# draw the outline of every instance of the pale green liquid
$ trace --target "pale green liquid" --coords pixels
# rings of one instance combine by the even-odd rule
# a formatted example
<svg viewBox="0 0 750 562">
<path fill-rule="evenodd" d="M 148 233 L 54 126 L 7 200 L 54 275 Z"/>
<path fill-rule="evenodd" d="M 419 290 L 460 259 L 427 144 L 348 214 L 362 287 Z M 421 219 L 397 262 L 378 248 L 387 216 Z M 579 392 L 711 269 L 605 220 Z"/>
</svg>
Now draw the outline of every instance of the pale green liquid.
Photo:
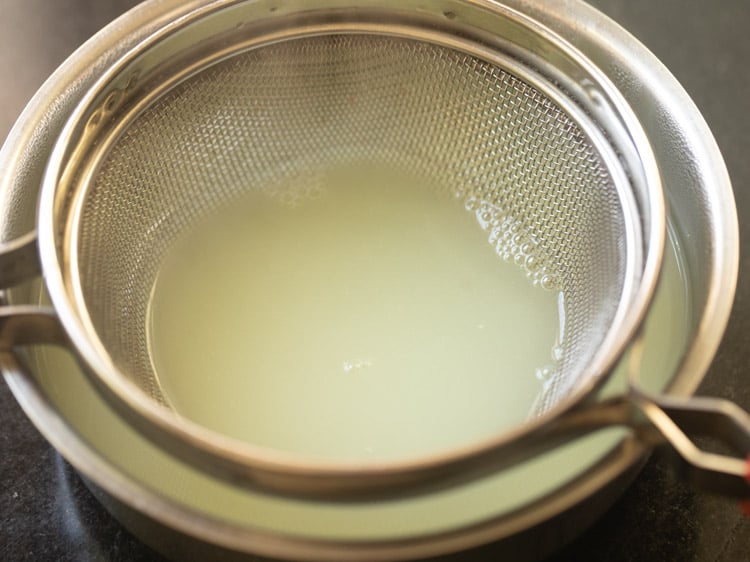
<svg viewBox="0 0 750 562">
<path fill-rule="evenodd" d="M 559 328 L 557 293 L 533 286 L 521 268 L 499 258 L 474 214 L 454 197 L 424 186 L 411 177 L 369 168 L 328 173 L 309 195 L 289 203 L 258 193 L 205 221 L 172 248 L 159 275 L 151 302 L 149 339 L 156 372 L 165 394 L 177 412 L 207 427 L 255 444 L 315 456 L 343 458 L 386 458 L 415 455 L 470 442 L 524 421 L 542 387 L 535 373 L 549 363 Z"/>
<path fill-rule="evenodd" d="M 105 404 L 69 353 L 54 346 L 36 346 L 29 351 L 35 378 L 65 421 L 95 453 L 98 462 L 102 459 L 157 494 L 203 514 L 231 522 L 252 530 L 264 530 L 297 537 L 311 537 L 338 540 L 384 540 L 436 534 L 487 521 L 541 499 L 582 474 L 608 453 L 627 432 L 618 427 L 595 433 L 521 465 L 476 482 L 416 498 L 394 501 L 328 505 L 307 501 L 296 501 L 243 491 L 214 479 L 167 454 L 129 426 Z M 661 283 L 650 312 L 645 331 L 645 353 L 640 383 L 655 391 L 666 389 L 684 352 L 690 325 L 687 305 L 691 293 L 682 270 L 682 255 L 674 239 L 667 249 Z M 625 388 L 625 372 L 617 370 L 608 386 Z M 49 303 L 38 285 L 35 290 L 43 303 Z"/>
</svg>

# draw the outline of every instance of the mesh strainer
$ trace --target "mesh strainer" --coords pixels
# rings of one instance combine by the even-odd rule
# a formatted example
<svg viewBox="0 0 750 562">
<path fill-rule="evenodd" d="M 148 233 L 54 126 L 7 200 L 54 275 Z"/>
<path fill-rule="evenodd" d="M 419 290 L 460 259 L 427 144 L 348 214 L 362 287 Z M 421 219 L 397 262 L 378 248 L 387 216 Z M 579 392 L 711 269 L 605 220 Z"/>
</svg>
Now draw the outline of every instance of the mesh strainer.
<svg viewBox="0 0 750 562">
<path fill-rule="evenodd" d="M 166 448 L 215 473 L 246 484 L 285 493 L 333 496 L 388 492 L 476 476 L 517 461 L 600 424 L 637 422 L 630 410 L 636 404 L 665 431 L 671 421 L 660 422 L 664 410 L 680 415 L 679 406 L 664 401 L 662 410 L 641 394 L 604 403 L 595 401 L 596 392 L 638 330 L 656 285 L 664 237 L 664 209 L 658 175 L 646 138 L 625 104 L 599 71 L 549 31 L 496 4 L 464 13 L 385 2 L 318 2 L 293 8 L 262 1 L 197 3 L 192 16 L 170 23 L 106 72 L 73 113 L 53 152 L 41 198 L 38 227 L 42 269 L 56 312 L 7 310 L 5 346 L 47 339 L 69 343 L 98 388 L 134 425 Z M 298 181 L 315 173 L 370 162 L 415 174 L 449 191 L 472 209 L 514 225 L 511 240 L 497 241 L 499 253 L 512 257 L 523 246 L 524 267 L 536 283 L 565 294 L 565 349 L 530 421 L 515 431 L 432 456 L 379 464 L 333 462 L 307 459 L 238 442 L 193 423 L 172 411 L 154 370 L 146 333 L 148 303 L 165 253 L 195 224 L 255 191 L 267 191 L 271 197 L 292 198 Z M 26 277 L 35 264 L 36 237 L 30 236 L 9 247 L 3 258 L 7 284 Z M 744 495 L 744 463 L 726 460 L 731 485 Z"/>
</svg>

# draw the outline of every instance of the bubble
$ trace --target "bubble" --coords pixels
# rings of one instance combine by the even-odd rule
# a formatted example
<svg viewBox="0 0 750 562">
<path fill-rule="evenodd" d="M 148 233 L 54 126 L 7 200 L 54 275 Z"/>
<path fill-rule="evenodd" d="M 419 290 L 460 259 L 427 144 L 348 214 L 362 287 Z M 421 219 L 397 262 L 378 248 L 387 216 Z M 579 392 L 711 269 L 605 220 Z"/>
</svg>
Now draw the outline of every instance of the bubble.
<svg viewBox="0 0 750 562">
<path fill-rule="evenodd" d="M 543 382 L 547 382 L 550 378 L 553 372 L 552 368 L 546 365 L 545 367 L 537 369 L 535 374 L 537 379 Z"/>
<path fill-rule="evenodd" d="M 547 274 L 546 274 L 544 275 L 543 275 L 540 281 L 541 287 L 547 290 L 550 290 L 554 288 L 554 281 L 551 275 Z"/>
<path fill-rule="evenodd" d="M 497 228 L 493 228 L 490 232 L 488 239 L 489 243 L 493 246 L 497 244 L 501 237 L 501 231 Z"/>
<path fill-rule="evenodd" d="M 343 362 L 342 366 L 345 373 L 350 373 L 356 371 L 360 371 L 372 366 L 372 362 L 370 360 L 364 359 L 366 360 L 348 361 Z"/>
</svg>

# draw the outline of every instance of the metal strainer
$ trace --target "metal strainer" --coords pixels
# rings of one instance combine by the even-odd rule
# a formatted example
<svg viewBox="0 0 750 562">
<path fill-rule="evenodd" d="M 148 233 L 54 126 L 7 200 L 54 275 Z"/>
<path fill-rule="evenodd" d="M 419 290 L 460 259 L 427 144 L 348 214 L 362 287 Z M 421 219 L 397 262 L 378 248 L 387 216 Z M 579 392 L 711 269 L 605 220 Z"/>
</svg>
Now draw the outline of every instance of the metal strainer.
<svg viewBox="0 0 750 562">
<path fill-rule="evenodd" d="M 466 53 L 427 42 L 404 38 L 360 33 L 293 38 L 232 56 L 185 80 L 132 118 L 123 117 L 122 131 L 98 152 L 85 188 L 57 217 L 69 240 L 72 288 L 81 300 L 81 310 L 115 367 L 156 400 L 162 400 L 146 342 L 147 307 L 163 255 L 177 237 L 202 217 L 253 191 L 264 190 L 270 197 L 289 199 L 305 197 L 298 186 L 308 186 L 319 172 L 374 162 L 427 178 L 430 185 L 445 186 L 477 212 L 491 215 L 498 231 L 504 226 L 513 239 L 499 239 L 500 253 L 523 254 L 539 284 L 564 291 L 569 303 L 567 350 L 547 401 L 550 406 L 592 373 L 587 371 L 618 311 L 632 299 L 625 280 L 639 275 L 627 261 L 625 190 L 630 189 L 612 154 L 603 154 L 581 127 L 547 95 L 501 68 Z"/>
<path fill-rule="evenodd" d="M 464 15 L 405 3 L 329 1 L 288 7 L 265 1 L 197 3 L 191 16 L 171 23 L 111 68 L 78 106 L 55 147 L 42 191 L 38 223 L 38 242 L 43 272 L 56 313 L 7 309 L 4 346 L 49 340 L 71 345 L 95 384 L 120 412 L 159 444 L 206 469 L 246 484 L 285 493 L 331 496 L 390 492 L 417 485 L 474 477 L 519 460 L 604 423 L 637 423 L 631 407 L 644 401 L 643 411 L 658 424 L 664 410 L 680 413 L 669 403 L 659 409 L 641 394 L 605 403 L 595 401 L 596 392 L 636 334 L 656 285 L 664 237 L 664 209 L 658 175 L 646 138 L 624 102 L 599 71 L 552 33 L 497 5 L 476 6 Z M 372 162 L 415 174 L 458 197 L 486 223 L 500 254 L 519 263 L 536 283 L 566 295 L 564 351 L 530 421 L 513 432 L 433 456 L 383 464 L 348 464 L 305 459 L 239 442 L 205 429 L 173 412 L 154 372 L 146 333 L 148 302 L 165 253 L 192 225 L 252 192 L 263 191 L 282 200 L 305 196 L 294 188 L 317 173 Z M 26 277 L 34 269 L 37 239 L 32 235 L 10 246 L 4 256 L 6 285 Z M 731 484 L 738 493 L 747 494 L 741 461 L 728 461 Z"/>
</svg>

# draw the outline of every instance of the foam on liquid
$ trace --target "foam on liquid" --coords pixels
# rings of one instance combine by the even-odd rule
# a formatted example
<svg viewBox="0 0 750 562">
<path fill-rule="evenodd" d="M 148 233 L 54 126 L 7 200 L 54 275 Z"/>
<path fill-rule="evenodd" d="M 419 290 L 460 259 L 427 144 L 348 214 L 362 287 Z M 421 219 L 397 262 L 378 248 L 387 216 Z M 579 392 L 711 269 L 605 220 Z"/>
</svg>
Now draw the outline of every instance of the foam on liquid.
<svg viewBox="0 0 750 562">
<path fill-rule="evenodd" d="M 370 168 L 332 172 L 306 196 L 289 203 L 259 192 L 206 220 L 171 249 L 160 272 L 151 301 L 149 338 L 154 366 L 165 395 L 179 413 L 210 428 L 259 445 L 316 456 L 340 458 L 388 458 L 415 455 L 480 439 L 525 420 L 543 384 L 535 374 L 550 362 L 559 329 L 558 294 L 533 285 L 520 266 L 500 260 L 477 215 L 456 198 L 432 189 L 405 175 Z"/>
</svg>

